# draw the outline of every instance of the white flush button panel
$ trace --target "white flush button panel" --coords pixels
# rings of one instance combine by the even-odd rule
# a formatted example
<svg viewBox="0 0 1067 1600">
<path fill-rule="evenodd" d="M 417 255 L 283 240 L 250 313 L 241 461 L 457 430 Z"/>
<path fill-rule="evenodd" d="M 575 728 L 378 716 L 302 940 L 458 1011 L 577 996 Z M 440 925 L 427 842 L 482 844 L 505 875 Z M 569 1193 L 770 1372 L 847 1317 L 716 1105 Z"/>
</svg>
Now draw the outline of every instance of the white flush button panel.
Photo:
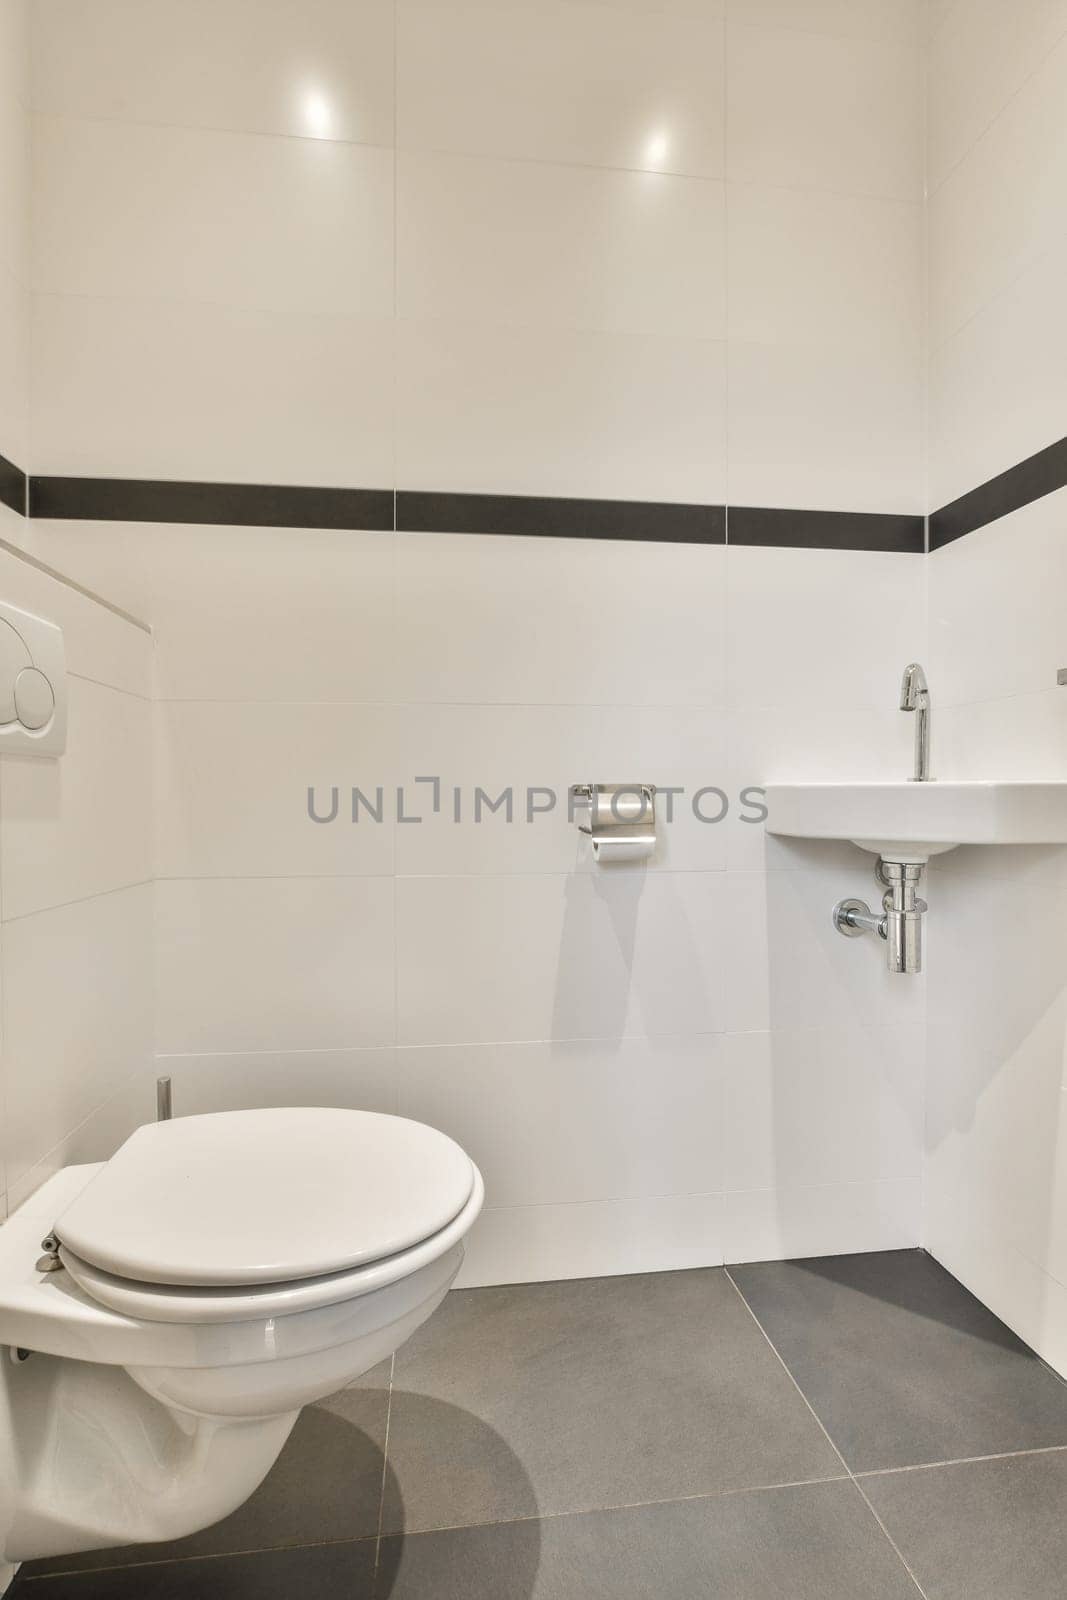
<svg viewBox="0 0 1067 1600">
<path fill-rule="evenodd" d="M 0 601 L 0 755 L 7 753 L 57 758 L 65 750 L 67 698 L 65 656 L 62 633 L 57 625 Z"/>
</svg>

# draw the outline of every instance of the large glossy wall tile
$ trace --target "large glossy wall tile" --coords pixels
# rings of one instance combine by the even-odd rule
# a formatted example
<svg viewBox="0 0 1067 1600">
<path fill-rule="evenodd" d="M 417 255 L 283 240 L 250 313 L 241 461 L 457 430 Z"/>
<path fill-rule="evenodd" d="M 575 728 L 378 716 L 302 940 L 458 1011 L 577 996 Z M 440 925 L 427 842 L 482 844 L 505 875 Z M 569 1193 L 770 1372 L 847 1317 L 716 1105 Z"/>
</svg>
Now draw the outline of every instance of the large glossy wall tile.
<svg viewBox="0 0 1067 1600">
<path fill-rule="evenodd" d="M 1061 236 L 1062 229 L 1057 197 L 1062 194 L 1067 170 L 1067 133 L 1061 111 L 1067 86 L 1067 38 L 1062 39 L 976 142 L 966 159 L 953 168 L 930 197 L 930 337 L 933 350 L 1008 286 Z"/>
<path fill-rule="evenodd" d="M 0 217 L 4 218 L 0 233 L 0 455 L 25 471 L 29 456 L 29 307 L 30 257 L 29 20 L 28 0 L 0 0 Z"/>
<path fill-rule="evenodd" d="M 1067 541 L 1063 538 L 1067 504 L 1067 488 L 1039 500 L 933 554 L 930 561 L 930 615 L 932 660 L 942 698 L 951 703 L 977 702 L 1054 689 L 1058 668 L 1064 664 L 1063 616 L 1060 606 L 1047 603 L 1049 595 L 1062 594 L 1067 583 Z M 991 771 L 995 768 L 996 752 L 987 752 Z M 997 649 L 990 650 L 990 639 L 997 639 Z"/>
<path fill-rule="evenodd" d="M 723 169 L 722 82 L 724 49 L 723 17 L 718 5 L 609 7 L 562 0 L 519 0 L 518 4 L 441 3 L 437 0 L 398 0 L 399 139 L 400 147 L 447 150 L 497 157 L 721 177 Z"/>
<path fill-rule="evenodd" d="M 662 174 L 619 172 L 402 151 L 400 159 L 398 208 L 399 312 L 403 318 L 448 318 L 485 323 L 713 338 L 723 336 L 723 186 Z"/>
<path fill-rule="evenodd" d="M 275 310 L 391 316 L 393 301 L 392 224 L 393 158 L 391 150 L 328 141 L 260 137 L 183 128 L 138 126 L 38 115 L 34 124 L 34 279 L 39 292 L 204 302 Z"/>
<path fill-rule="evenodd" d="M 722 1183 L 722 1080 L 720 1043 L 715 1037 L 654 1038 L 400 1049 L 397 1061 L 400 1112 L 443 1129 L 459 1141 L 479 1165 L 486 1182 L 488 1206 L 524 1206 L 705 1193 Z"/>
<path fill-rule="evenodd" d="M 723 795 L 699 795 L 709 785 L 721 790 L 727 782 L 725 716 L 711 707 L 536 705 L 451 705 L 439 703 L 405 706 L 398 713 L 398 771 L 409 786 L 415 774 L 435 775 L 440 781 L 439 809 L 434 813 L 429 790 L 410 804 L 423 818 L 420 824 L 396 828 L 397 870 L 404 875 L 596 871 L 588 840 L 568 813 L 568 793 L 574 784 L 598 781 L 592 774 L 630 773 L 633 780 L 657 785 L 657 843 L 653 857 L 622 871 L 714 870 L 725 866 L 731 811 L 719 822 Z M 511 800 L 494 812 L 474 797 L 476 787 L 493 801 L 510 791 Z M 727 797 L 735 814 L 743 809 L 733 789 Z"/>
<path fill-rule="evenodd" d="M 725 658 L 721 628 L 726 553 L 719 547 L 456 535 L 403 535 L 397 542 L 397 585 L 404 602 L 398 621 L 397 698 L 402 701 L 716 706 L 723 703 Z"/>
<path fill-rule="evenodd" d="M 717 504 L 726 497 L 726 349 L 721 341 L 529 326 L 488 327 L 468 322 L 401 320 L 397 325 L 397 477 L 403 488 Z"/>
<path fill-rule="evenodd" d="M 154 629 L 157 694 L 163 700 L 365 703 L 390 699 L 394 672 L 393 539 L 377 533 L 303 529 L 154 525 L 138 528 L 133 542 L 123 541 L 121 556 L 137 563 L 142 595 Z"/>
<path fill-rule="evenodd" d="M 162 881 L 156 885 L 157 1047 L 161 1053 L 330 1049 L 387 1044 L 394 1040 L 393 967 L 393 886 L 391 878 L 271 878 Z"/>
<path fill-rule="evenodd" d="M 379 487 L 389 487 L 393 474 L 393 322 L 383 317 L 266 310 L 255 306 L 180 303 L 141 299 L 37 294 L 32 301 L 34 468 L 44 474 Z"/>
<path fill-rule="evenodd" d="M 147 1066 L 152 1044 L 151 957 L 151 885 L 141 885 L 6 921 L 3 927 L 3 981 L 5 1049 L 9 1061 L 5 1137 L 9 1181 L 14 1182 L 121 1086 L 140 1065 Z"/>
<path fill-rule="evenodd" d="M 393 0 L 229 0 L 223 7 L 210 0 L 100 0 L 90 11 L 76 0 L 39 0 L 34 15 L 34 105 L 42 111 L 93 119 L 288 135 L 292 137 L 389 145 L 393 140 Z"/>
<path fill-rule="evenodd" d="M 929 41 L 928 160 L 930 187 L 935 190 L 972 148 L 1067 31 L 1067 9 L 1062 0 L 1020 0 L 1008 6 L 997 0 L 969 0 L 969 4 L 949 6 L 931 29 Z"/>
<path fill-rule="evenodd" d="M 903 43 L 830 33 L 810 33 L 791 26 L 793 7 L 789 7 L 790 19 L 777 27 L 750 27 L 745 19 L 729 22 L 727 36 L 727 176 L 731 182 L 759 183 L 915 200 L 922 196 L 922 83 L 917 41 Z"/>
<path fill-rule="evenodd" d="M 726 936 L 722 873 L 574 875 L 397 879 L 398 1038 L 403 1044 L 424 1044 L 712 1033 L 722 1028 L 723 948 Z"/>
<path fill-rule="evenodd" d="M 5 920 L 124 887 L 148 882 L 152 877 L 152 773 L 146 754 L 151 744 L 151 704 L 146 698 L 71 675 L 68 706 L 69 730 L 67 751 L 61 761 L 5 758 L 0 766 L 0 892 Z"/>
<path fill-rule="evenodd" d="M 316 702 L 290 704 L 226 700 L 160 701 L 155 718 L 155 867 L 160 878 L 374 876 L 393 872 L 395 792 L 402 775 L 396 760 L 394 722 L 385 708 Z M 352 792 L 360 788 L 370 803 L 353 810 Z M 280 758 L 280 718 L 284 723 L 284 758 Z M 369 807 L 382 813 L 377 822 Z"/>
</svg>

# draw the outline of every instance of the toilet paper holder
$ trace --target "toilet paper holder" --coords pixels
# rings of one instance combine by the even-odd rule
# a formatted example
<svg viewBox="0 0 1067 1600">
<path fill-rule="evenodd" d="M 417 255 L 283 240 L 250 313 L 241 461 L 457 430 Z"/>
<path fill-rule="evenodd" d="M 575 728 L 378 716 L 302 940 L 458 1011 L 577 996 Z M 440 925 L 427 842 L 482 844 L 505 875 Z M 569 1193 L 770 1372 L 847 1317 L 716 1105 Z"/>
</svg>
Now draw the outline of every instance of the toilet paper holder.
<svg viewBox="0 0 1067 1600">
<path fill-rule="evenodd" d="M 599 862 L 643 859 L 652 856 L 656 844 L 655 785 L 647 783 L 609 784 L 574 784 L 571 791 L 574 801 L 588 805 L 589 824 L 578 823 L 579 831 L 591 838 L 594 859 Z"/>
</svg>

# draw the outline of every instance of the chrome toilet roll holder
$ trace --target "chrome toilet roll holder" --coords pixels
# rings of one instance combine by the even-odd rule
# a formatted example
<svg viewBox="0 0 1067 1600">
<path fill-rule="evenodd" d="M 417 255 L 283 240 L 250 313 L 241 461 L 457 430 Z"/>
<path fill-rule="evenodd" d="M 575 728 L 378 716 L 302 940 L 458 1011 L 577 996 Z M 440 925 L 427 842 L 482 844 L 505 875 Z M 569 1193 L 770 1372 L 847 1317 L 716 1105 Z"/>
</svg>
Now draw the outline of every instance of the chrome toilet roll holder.
<svg viewBox="0 0 1067 1600">
<path fill-rule="evenodd" d="M 588 825 L 578 821 L 578 830 L 591 839 L 594 860 L 602 864 L 612 860 L 625 861 L 647 858 L 652 855 L 656 844 L 655 785 L 646 783 L 612 784 L 592 784 L 572 785 L 571 793 L 574 801 L 588 807 Z"/>
</svg>

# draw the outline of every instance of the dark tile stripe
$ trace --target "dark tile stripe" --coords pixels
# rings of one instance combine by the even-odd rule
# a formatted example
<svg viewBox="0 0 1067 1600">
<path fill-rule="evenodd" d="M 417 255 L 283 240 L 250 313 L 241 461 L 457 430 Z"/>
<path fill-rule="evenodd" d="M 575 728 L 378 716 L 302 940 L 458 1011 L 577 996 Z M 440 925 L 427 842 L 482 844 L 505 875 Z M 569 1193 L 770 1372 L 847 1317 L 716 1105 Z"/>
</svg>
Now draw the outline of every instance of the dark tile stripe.
<svg viewBox="0 0 1067 1600">
<path fill-rule="evenodd" d="M 1067 438 L 1063 438 L 970 491 L 932 514 L 930 520 L 930 549 L 936 549 L 1067 485 Z"/>
<path fill-rule="evenodd" d="M 391 490 L 358 489 L 97 478 L 31 477 L 29 499 L 30 515 L 40 518 L 302 527 L 376 530 L 392 530 L 394 497 Z"/>
<path fill-rule="evenodd" d="M 464 533 L 719 544 L 725 542 L 725 510 L 724 506 L 547 497 L 400 491 L 397 496 L 397 528 L 406 532 Z"/>
<path fill-rule="evenodd" d="M 728 508 L 728 541 L 729 545 L 918 553 L 924 552 L 924 519 L 920 516 L 732 506 Z"/>
<path fill-rule="evenodd" d="M 0 501 L 21 515 L 27 515 L 26 487 L 27 483 L 26 474 L 6 458 L 0 455 Z"/>
</svg>

